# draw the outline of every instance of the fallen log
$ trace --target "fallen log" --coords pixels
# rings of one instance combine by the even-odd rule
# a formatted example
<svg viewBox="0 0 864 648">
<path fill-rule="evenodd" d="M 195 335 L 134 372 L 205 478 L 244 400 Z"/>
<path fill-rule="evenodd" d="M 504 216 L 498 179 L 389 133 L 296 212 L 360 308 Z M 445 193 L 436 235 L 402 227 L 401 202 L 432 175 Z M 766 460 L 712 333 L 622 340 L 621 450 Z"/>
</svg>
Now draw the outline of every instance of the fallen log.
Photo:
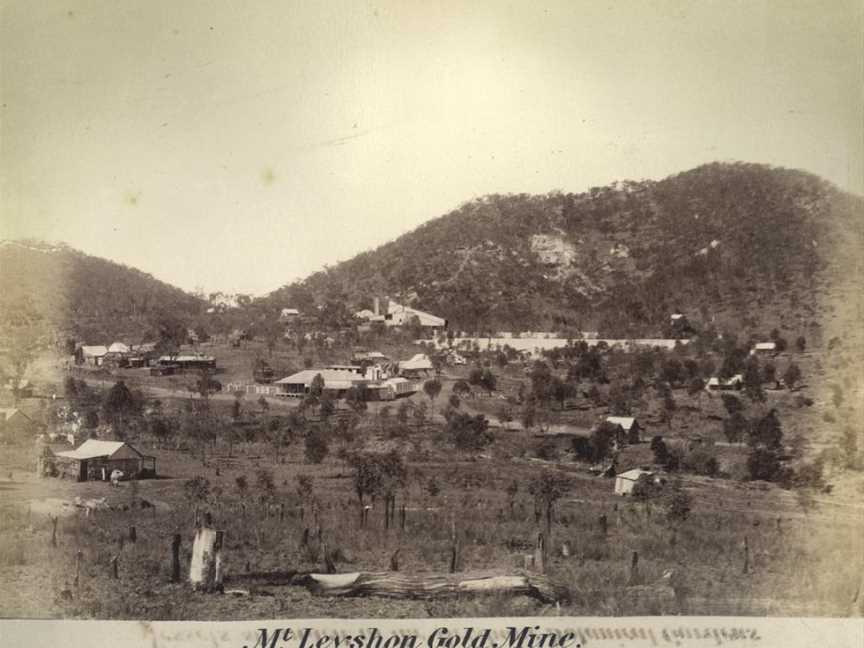
<svg viewBox="0 0 864 648">
<path fill-rule="evenodd" d="M 377 597 L 411 599 L 427 599 L 486 594 L 524 595 L 546 603 L 569 600 L 569 590 L 542 575 L 434 574 L 409 575 L 393 572 L 355 572 L 339 574 L 328 574 L 305 572 L 285 571 L 277 572 L 226 576 L 225 583 L 237 584 L 283 585 L 306 587 L 313 595 L 340 597 Z"/>
</svg>

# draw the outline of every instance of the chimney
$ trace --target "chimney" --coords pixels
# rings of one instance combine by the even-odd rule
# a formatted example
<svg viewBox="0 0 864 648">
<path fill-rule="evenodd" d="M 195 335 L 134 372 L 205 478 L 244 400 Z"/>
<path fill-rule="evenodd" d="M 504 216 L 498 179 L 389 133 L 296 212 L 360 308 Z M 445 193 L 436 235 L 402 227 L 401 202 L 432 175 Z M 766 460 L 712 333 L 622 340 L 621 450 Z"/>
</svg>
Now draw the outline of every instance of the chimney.
<svg viewBox="0 0 864 648">
<path fill-rule="evenodd" d="M 374 297 L 373 304 L 374 304 L 373 309 L 375 316 L 377 316 L 380 314 L 379 310 L 380 308 L 379 299 L 376 295 L 376 297 Z"/>
</svg>

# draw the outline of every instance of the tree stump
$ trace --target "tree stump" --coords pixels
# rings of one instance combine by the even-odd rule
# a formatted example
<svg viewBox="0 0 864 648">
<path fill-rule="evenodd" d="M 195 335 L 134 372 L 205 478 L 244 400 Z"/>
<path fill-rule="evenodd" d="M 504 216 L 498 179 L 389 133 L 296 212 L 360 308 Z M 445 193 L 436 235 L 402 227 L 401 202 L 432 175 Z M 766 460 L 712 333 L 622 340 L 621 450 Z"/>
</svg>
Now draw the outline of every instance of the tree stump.
<svg viewBox="0 0 864 648">
<path fill-rule="evenodd" d="M 567 558 L 571 556 L 571 550 L 569 542 L 566 541 L 561 544 L 561 557 Z"/>
<path fill-rule="evenodd" d="M 224 542 L 224 532 L 209 528 L 203 527 L 196 532 L 193 545 L 189 579 L 192 586 L 196 591 L 213 592 L 221 589 L 222 581 L 222 550 Z"/>
</svg>

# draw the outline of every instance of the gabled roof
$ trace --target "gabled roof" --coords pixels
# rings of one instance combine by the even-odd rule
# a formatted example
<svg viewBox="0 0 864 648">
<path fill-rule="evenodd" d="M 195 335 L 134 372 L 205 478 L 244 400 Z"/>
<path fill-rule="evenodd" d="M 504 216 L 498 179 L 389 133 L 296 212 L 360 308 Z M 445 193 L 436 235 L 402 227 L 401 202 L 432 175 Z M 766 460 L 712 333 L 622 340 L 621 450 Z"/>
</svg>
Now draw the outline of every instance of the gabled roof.
<svg viewBox="0 0 864 648">
<path fill-rule="evenodd" d="M 434 369 L 431 360 L 424 354 L 416 354 L 409 360 L 399 362 L 399 370 L 421 370 Z"/>
<path fill-rule="evenodd" d="M 625 431 L 629 431 L 633 425 L 636 421 L 635 417 L 611 416 L 606 417 L 606 421 L 615 425 L 620 425 Z"/>
<path fill-rule="evenodd" d="M 395 315 L 399 315 L 405 318 L 406 320 L 413 316 L 417 316 L 423 326 L 439 327 L 447 324 L 444 319 L 427 312 L 422 311 L 390 301 L 387 310 L 388 314 L 391 318 Z"/>
<path fill-rule="evenodd" d="M 99 357 L 103 356 L 108 353 L 108 348 L 103 345 L 85 345 L 80 348 L 84 356 Z"/>
<path fill-rule="evenodd" d="M 114 342 L 108 347 L 107 351 L 111 353 L 127 353 L 130 351 L 130 347 L 124 343 L 120 342 Z"/>
<path fill-rule="evenodd" d="M 378 351 L 371 351 L 369 352 L 358 352 L 354 354 L 354 358 L 358 360 L 364 359 L 367 360 L 374 360 L 378 359 L 383 360 L 388 360 L 389 357 Z"/>
<path fill-rule="evenodd" d="M 617 477 L 629 480 L 636 481 L 640 476 L 644 475 L 648 475 L 650 476 L 654 474 L 652 471 L 641 469 L 632 469 L 627 471 L 623 472 L 617 474 Z"/>
<path fill-rule="evenodd" d="M 22 416 L 29 420 L 33 420 L 18 408 L 0 408 L 0 421 L 7 421 L 17 414 Z"/>
<path fill-rule="evenodd" d="M 118 441 L 109 441 L 93 439 L 89 439 L 82 444 L 79 448 L 71 451 L 64 451 L 56 453 L 57 456 L 81 460 L 91 459 L 101 457 L 109 457 L 125 446 L 125 447 L 142 456 L 139 452 L 124 442 Z"/>
<path fill-rule="evenodd" d="M 328 383 L 341 382 L 348 382 L 353 383 L 365 380 L 364 378 L 355 372 L 332 369 L 306 369 L 281 379 L 274 382 L 274 384 L 297 384 L 310 385 L 314 379 L 316 375 L 320 374 L 325 383 L 325 387 Z"/>
</svg>

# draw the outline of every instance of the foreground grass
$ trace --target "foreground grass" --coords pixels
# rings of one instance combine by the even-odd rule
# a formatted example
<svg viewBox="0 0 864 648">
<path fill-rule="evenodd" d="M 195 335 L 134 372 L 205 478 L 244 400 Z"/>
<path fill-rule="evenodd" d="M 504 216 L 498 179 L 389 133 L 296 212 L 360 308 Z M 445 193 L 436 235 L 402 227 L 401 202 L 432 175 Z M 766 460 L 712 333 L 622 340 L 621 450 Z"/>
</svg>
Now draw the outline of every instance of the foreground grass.
<svg viewBox="0 0 864 648">
<path fill-rule="evenodd" d="M 118 510 L 102 511 L 89 518 L 76 514 L 59 519 L 57 546 L 51 546 L 52 522 L 47 516 L 27 512 L 26 500 L 6 497 L 0 534 L 0 606 L 3 616 L 184 619 L 341 616 L 347 617 L 508 616 L 560 613 L 555 609 L 524 598 L 489 597 L 466 600 L 412 601 L 314 598 L 301 588 L 267 587 L 241 598 L 189 593 L 186 585 L 170 583 L 170 544 L 173 533 L 181 533 L 184 578 L 190 556 L 196 504 L 183 497 L 184 480 L 200 473 L 208 478 L 217 497 L 196 506 L 213 514 L 214 525 L 226 531 L 225 561 L 228 574 L 277 570 L 321 570 L 324 558 L 318 528 L 328 551 L 336 551 L 339 571 L 388 570 L 392 554 L 399 548 L 400 570 L 407 573 L 447 571 L 454 524 L 461 539 L 463 570 L 514 573 L 542 529 L 535 521 L 533 499 L 524 490 L 530 476 L 543 469 L 498 458 L 449 464 L 431 459 L 411 466 L 411 484 L 398 496 L 397 509 L 406 504 L 406 526 L 384 529 L 382 507 L 376 505 L 363 528 L 348 469 L 333 457 L 320 466 L 303 465 L 298 447 L 292 447 L 283 462 L 257 447 L 240 452 L 215 475 L 215 459 L 206 468 L 186 453 L 160 453 L 160 467 L 179 479 L 158 480 L 112 489 L 102 484 L 46 484 L 67 494 L 106 495 Z M 694 512 L 684 521 L 671 523 L 660 507 L 615 498 L 611 481 L 567 472 L 570 492 L 558 502 L 549 549 L 548 574 L 568 587 L 572 597 L 559 608 L 562 615 L 718 614 L 847 615 L 861 576 L 862 518 L 860 509 L 825 503 L 803 509 L 793 496 L 776 488 L 706 480 L 687 481 Z M 255 472 L 263 468 L 272 472 L 277 491 L 267 503 L 237 492 L 234 479 L 243 473 L 254 484 Z M 644 595 L 629 587 L 632 552 L 639 554 L 639 582 L 673 584 L 675 599 Z M 300 500 L 295 488 L 297 474 L 315 475 L 313 497 Z M 505 489 L 514 479 L 522 486 L 511 504 Z M 426 487 L 432 476 L 443 490 L 433 497 Z M 117 556 L 119 579 L 113 579 L 111 561 Z M 141 498 L 157 504 L 155 508 L 140 509 Z M 137 542 L 129 542 L 129 526 L 136 526 Z M 609 523 L 605 535 L 598 520 L 603 514 Z M 748 547 L 747 574 L 744 569 L 744 539 Z M 76 555 L 80 552 L 80 574 L 76 582 Z M 569 556 L 560 553 L 566 542 Z"/>
</svg>

